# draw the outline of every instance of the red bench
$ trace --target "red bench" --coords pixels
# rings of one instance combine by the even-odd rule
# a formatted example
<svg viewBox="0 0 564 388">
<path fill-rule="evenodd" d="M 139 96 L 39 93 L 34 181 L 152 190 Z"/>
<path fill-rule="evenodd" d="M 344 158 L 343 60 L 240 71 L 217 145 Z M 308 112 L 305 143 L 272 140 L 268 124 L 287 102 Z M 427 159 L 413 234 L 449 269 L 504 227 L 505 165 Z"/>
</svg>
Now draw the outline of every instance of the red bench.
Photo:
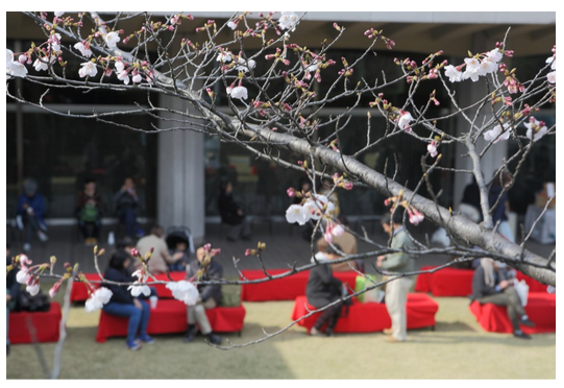
<svg viewBox="0 0 564 388">
<path fill-rule="evenodd" d="M 416 283 L 414 291 L 419 292 L 430 292 L 435 296 L 461 296 L 466 297 L 472 294 L 472 283 L 474 270 L 466 269 L 444 268 L 435 272 L 419 274 Z M 547 286 L 542 284 L 533 278 L 517 271 L 516 278 L 520 280 L 523 278 L 529 287 L 529 292 L 546 292 Z M 420 270 L 429 270 L 437 267 L 425 266 Z"/>
<path fill-rule="evenodd" d="M 87 286 L 82 282 L 73 282 L 73 288 L 71 292 L 71 302 L 81 302 L 86 301 L 89 297 Z M 170 290 L 166 288 L 166 284 L 155 284 L 150 286 L 157 288 L 157 295 L 161 298 L 172 298 L 172 294 Z M 98 283 L 91 283 L 95 288 L 99 287 L 101 279 L 97 273 L 88 273 L 84 274 L 87 280 L 91 281 L 95 281 Z M 185 280 L 186 272 L 182 271 L 177 272 L 170 272 L 170 277 L 175 281 Z M 160 274 L 155 276 L 156 279 L 160 281 L 170 281 L 166 274 Z M 151 278 L 148 282 L 152 282 Z"/>
<path fill-rule="evenodd" d="M 474 271 L 466 269 L 444 268 L 433 273 L 427 273 L 419 274 L 414 289 L 417 292 L 430 292 L 435 296 L 462 296 L 466 297 L 472 294 L 472 280 Z M 420 269 L 423 270 L 429 270 L 436 267 L 430 266 L 425 266 Z"/>
<path fill-rule="evenodd" d="M 340 333 L 361 333 L 381 331 L 391 327 L 391 320 L 384 303 L 361 303 L 355 300 L 350 308 L 347 317 L 341 317 L 337 323 L 335 328 L 335 332 Z M 427 327 L 434 327 L 435 323 L 435 315 L 438 310 L 438 305 L 432 298 L 425 294 L 413 293 L 409 293 L 406 306 L 407 316 L 407 328 L 411 329 Z M 315 308 L 307 303 L 307 297 L 302 295 L 296 298 L 291 318 L 294 322 L 315 309 Z M 301 319 L 297 324 L 310 330 L 313 326 L 321 313 L 316 313 L 308 317 Z"/>
<path fill-rule="evenodd" d="M 540 292 L 533 292 L 528 294 L 528 302 L 525 310 L 530 320 L 535 323 L 535 327 L 529 327 L 522 325 L 521 328 L 526 334 L 539 333 L 555 332 L 556 328 L 556 295 Z M 484 330 L 489 332 L 508 333 L 513 333 L 513 328 L 507 314 L 506 307 L 494 305 L 490 303 L 482 304 L 474 300 L 470 306 L 470 310 Z"/>
<path fill-rule="evenodd" d="M 9 313 L 9 328 L 8 337 L 11 344 L 32 343 L 34 339 L 38 342 L 58 342 L 60 333 L 60 323 L 62 316 L 60 304 L 56 302 L 50 302 L 50 311 L 44 312 L 29 312 L 25 311 Z M 33 337 L 29 325 L 35 329 L 35 334 Z"/>
<path fill-rule="evenodd" d="M 305 294 L 306 287 L 310 271 L 304 271 L 279 279 L 266 281 L 261 283 L 249 284 L 243 284 L 241 287 L 241 301 L 270 301 L 293 300 L 300 296 Z M 334 271 L 333 275 L 337 278 L 346 283 L 351 290 L 355 290 L 356 277 L 359 275 L 353 271 L 340 272 Z M 242 273 L 245 278 L 249 280 L 264 279 L 266 276 L 262 270 L 243 270 Z M 279 275 L 290 271 L 287 269 L 272 269 L 266 271 L 271 275 Z"/>
<path fill-rule="evenodd" d="M 159 299 L 156 309 L 152 309 L 147 330 L 148 334 L 182 333 L 186 331 L 187 327 L 187 308 L 184 303 L 175 299 Z M 235 307 L 224 307 L 220 306 L 206 311 L 209 320 L 214 332 L 241 332 L 243 325 L 246 311 L 242 305 Z M 96 339 L 97 342 L 103 343 L 110 337 L 127 335 L 128 318 L 119 317 L 108 314 L 102 311 L 100 317 Z"/>
</svg>

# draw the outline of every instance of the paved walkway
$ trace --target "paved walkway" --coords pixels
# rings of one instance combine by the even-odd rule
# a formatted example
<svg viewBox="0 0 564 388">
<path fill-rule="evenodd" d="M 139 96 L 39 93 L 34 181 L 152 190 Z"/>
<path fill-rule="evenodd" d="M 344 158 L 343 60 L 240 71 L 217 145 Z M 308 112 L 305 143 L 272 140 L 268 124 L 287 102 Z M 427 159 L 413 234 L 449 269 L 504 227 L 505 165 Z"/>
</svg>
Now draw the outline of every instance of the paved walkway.
<svg viewBox="0 0 564 388">
<path fill-rule="evenodd" d="M 263 257 L 265 268 L 290 268 L 295 263 L 299 266 L 309 263 L 311 255 L 311 245 L 302 238 L 298 227 L 282 223 L 274 225 L 272 229 L 267 225 L 253 224 L 253 237 L 251 241 L 230 242 L 225 239 L 224 233 L 218 225 L 207 225 L 205 241 L 211 243 L 214 248 L 221 248 L 221 253 L 216 259 L 223 265 L 226 278 L 237 276 L 237 272 L 233 265 L 233 257 L 239 260 L 237 265 L 239 269 L 260 269 L 261 265 L 256 257 L 245 257 L 244 253 L 247 248 L 255 248 L 258 241 L 265 242 L 267 247 Z M 62 266 L 65 262 L 78 263 L 83 272 L 95 272 L 92 248 L 85 246 L 75 226 L 50 227 L 49 234 L 50 239 L 46 244 L 42 244 L 38 241 L 34 241 L 28 256 L 36 264 L 49 261 L 49 256 L 57 256 L 57 266 L 61 272 Z M 443 255 L 431 256 L 427 255 L 419 257 L 416 264 L 417 269 L 427 265 L 439 265 L 447 262 L 451 257 Z M 387 237 L 378 225 L 366 225 L 369 237 L 377 244 L 386 245 Z M 554 248 L 554 244 L 544 245 L 532 241 L 528 243 L 527 248 L 536 253 L 547 257 Z M 12 241 L 11 254 L 16 255 L 22 252 L 23 241 L 18 231 L 12 234 Z M 99 246 L 105 248 L 107 252 L 102 258 L 100 264 L 102 271 L 106 268 L 108 260 L 115 248 L 107 245 L 107 240 L 100 242 Z M 372 245 L 363 241 L 358 242 L 358 252 L 367 252 L 375 249 Z M 375 259 L 366 260 L 366 272 L 374 272 L 370 265 Z M 102 234 L 106 239 L 109 231 L 115 229 L 115 226 L 107 226 Z M 416 237 L 424 239 L 423 230 L 417 229 L 422 234 Z M 357 232 L 361 232 L 361 228 L 357 227 Z"/>
</svg>

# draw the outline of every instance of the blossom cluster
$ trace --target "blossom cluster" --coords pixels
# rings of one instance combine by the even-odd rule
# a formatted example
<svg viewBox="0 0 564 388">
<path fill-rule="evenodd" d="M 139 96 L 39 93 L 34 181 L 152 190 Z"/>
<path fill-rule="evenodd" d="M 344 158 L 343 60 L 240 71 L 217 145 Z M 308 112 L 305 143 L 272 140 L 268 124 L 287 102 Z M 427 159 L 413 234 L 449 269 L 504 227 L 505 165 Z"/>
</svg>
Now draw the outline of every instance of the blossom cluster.
<svg viewBox="0 0 564 388">
<path fill-rule="evenodd" d="M 294 204 L 289 207 L 286 212 L 286 220 L 290 223 L 297 223 L 300 225 L 304 225 L 310 220 L 316 221 L 325 216 L 330 217 L 334 215 L 335 205 L 326 196 L 319 194 L 307 194 L 305 201 L 301 204 Z"/>
<path fill-rule="evenodd" d="M 385 206 L 391 206 L 390 212 L 394 212 L 398 206 L 404 207 L 408 213 L 409 221 L 411 224 L 416 225 L 420 224 L 424 220 L 425 216 L 406 200 L 403 197 L 403 190 L 397 196 L 393 196 L 388 198 L 384 201 Z"/>
<path fill-rule="evenodd" d="M 465 64 L 457 66 L 449 65 L 445 66 L 445 75 L 449 78 L 450 82 L 459 82 L 469 78 L 474 82 L 478 81 L 479 77 L 496 72 L 499 67 L 499 63 L 503 57 L 503 54 L 498 47 L 484 54 L 479 54 L 464 59 Z M 465 66 L 465 72 L 461 71 Z"/>
</svg>

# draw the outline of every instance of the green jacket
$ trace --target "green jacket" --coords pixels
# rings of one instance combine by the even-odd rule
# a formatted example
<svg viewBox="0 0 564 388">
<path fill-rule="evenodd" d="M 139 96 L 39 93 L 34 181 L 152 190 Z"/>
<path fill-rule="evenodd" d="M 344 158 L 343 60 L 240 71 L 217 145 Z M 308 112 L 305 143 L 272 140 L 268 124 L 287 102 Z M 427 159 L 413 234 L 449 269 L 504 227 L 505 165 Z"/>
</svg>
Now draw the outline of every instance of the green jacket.
<svg viewBox="0 0 564 388">
<path fill-rule="evenodd" d="M 400 273 L 415 271 L 415 255 L 404 252 L 395 253 L 386 255 L 386 259 L 382 261 L 381 268 L 390 272 L 396 272 Z M 392 237 L 391 248 L 398 249 L 406 248 L 407 249 L 412 250 L 416 247 L 413 241 L 409 237 L 406 232 L 402 229 Z"/>
</svg>

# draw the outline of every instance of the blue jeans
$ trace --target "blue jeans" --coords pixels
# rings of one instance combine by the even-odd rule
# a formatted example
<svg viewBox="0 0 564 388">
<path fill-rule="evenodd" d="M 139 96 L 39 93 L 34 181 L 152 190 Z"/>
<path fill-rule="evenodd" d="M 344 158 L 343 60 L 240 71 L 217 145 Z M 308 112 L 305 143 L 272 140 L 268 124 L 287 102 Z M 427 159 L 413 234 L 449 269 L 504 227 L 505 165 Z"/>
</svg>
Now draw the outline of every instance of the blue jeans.
<svg viewBox="0 0 564 388">
<path fill-rule="evenodd" d="M 114 302 L 110 302 L 103 307 L 103 311 L 109 314 L 121 317 L 129 317 L 128 327 L 127 342 L 128 346 L 132 346 L 136 338 L 138 332 L 141 339 L 148 337 L 147 332 L 147 328 L 150 315 L 150 307 L 147 302 L 140 300 L 142 306 L 143 306 L 142 310 L 138 309 L 134 304 L 126 304 Z"/>
</svg>

